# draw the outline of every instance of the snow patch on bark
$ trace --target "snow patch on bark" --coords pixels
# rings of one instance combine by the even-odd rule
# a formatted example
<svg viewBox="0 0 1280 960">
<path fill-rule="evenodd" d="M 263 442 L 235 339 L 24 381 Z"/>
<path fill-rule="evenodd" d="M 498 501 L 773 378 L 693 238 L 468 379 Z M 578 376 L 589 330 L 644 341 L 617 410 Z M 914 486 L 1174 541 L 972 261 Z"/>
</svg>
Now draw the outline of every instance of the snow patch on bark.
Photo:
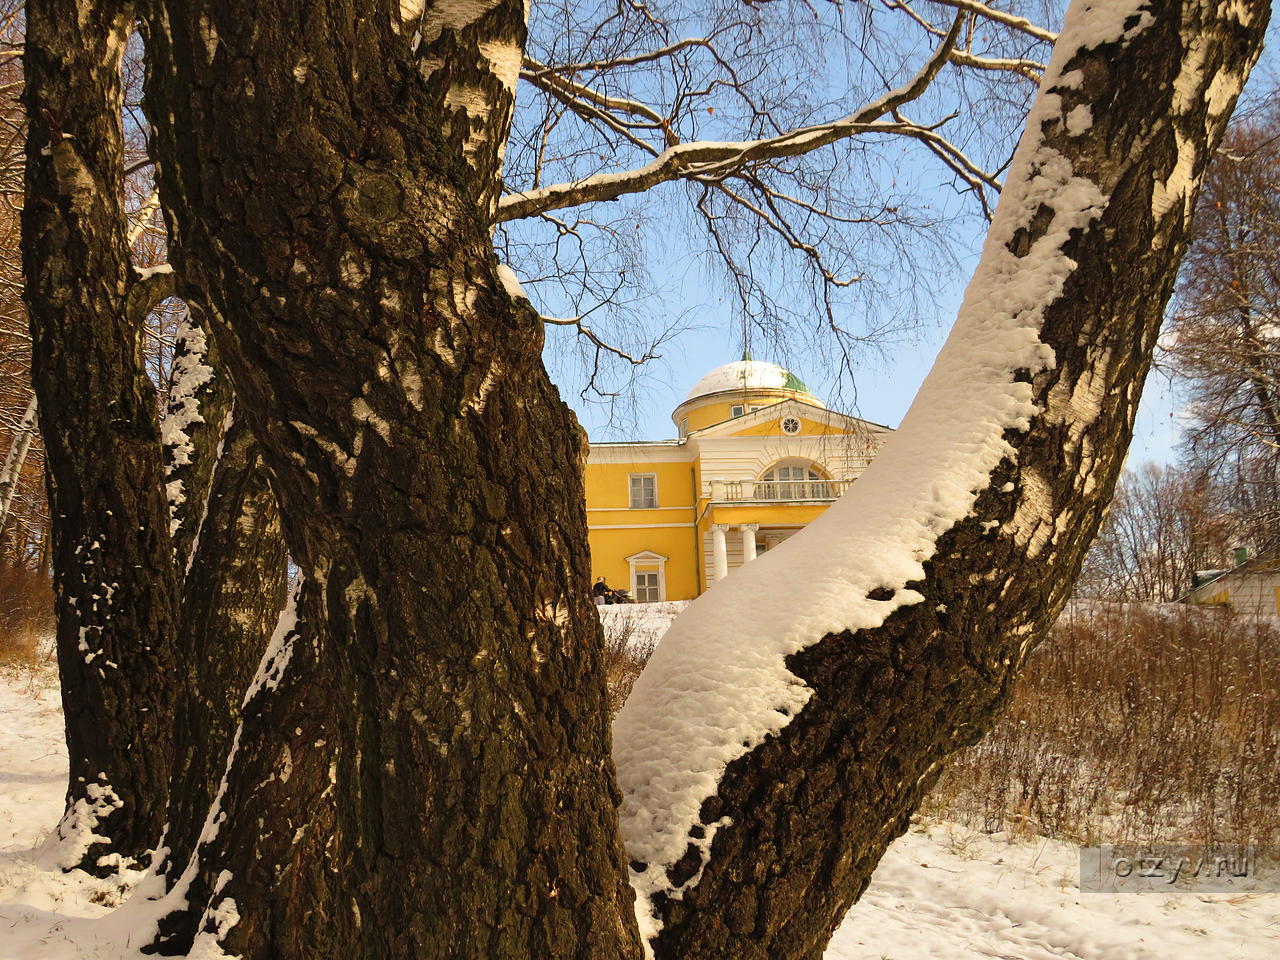
<svg viewBox="0 0 1280 960">
<path fill-rule="evenodd" d="M 1083 230 L 1099 216 L 1107 200 L 1094 182 L 1075 176 L 1071 161 L 1044 143 L 1044 131 L 1063 123 L 1062 68 L 1082 49 L 1129 39 L 1151 21 L 1140 0 L 1114 0 L 1108 4 L 1073 4 L 1028 121 L 977 268 L 957 317 L 956 325 L 900 428 L 850 491 L 803 531 L 715 584 L 680 616 L 665 635 L 614 724 L 614 757 L 624 797 L 619 817 L 638 896 L 636 910 L 647 941 L 660 931 L 651 900 L 659 894 L 678 899 L 700 877 L 677 889 L 666 873 L 693 846 L 704 862 L 719 822 L 701 823 L 702 804 L 715 795 L 727 766 L 782 730 L 805 705 L 813 692 L 785 666 L 787 658 L 831 634 L 877 628 L 896 610 L 924 599 L 905 584 L 922 579 L 939 537 L 967 517 L 997 464 L 1015 453 L 1004 437 L 1007 430 L 1027 430 L 1038 411 L 1026 376 L 1053 366 L 1053 352 L 1039 337 L 1046 312 L 1077 265 L 1062 251 L 1073 230 Z M 1025 256 L 1015 256 L 1008 247 L 1023 230 L 1035 238 Z M 1040 236 L 1034 228 L 1047 208 L 1053 215 Z M 1126 30 L 1125 22 L 1141 13 L 1139 25 Z"/>
<path fill-rule="evenodd" d="M 221 949 L 220 942 L 240 919 L 235 900 L 230 897 L 219 900 L 216 906 L 210 905 L 205 911 L 198 926 L 199 930 L 187 955 L 188 960 L 236 960 Z M 215 900 L 230 881 L 233 875 L 225 870 L 220 873 L 215 885 L 214 896 Z"/>
<path fill-rule="evenodd" d="M 497 268 L 497 276 L 507 294 L 514 300 L 529 299 L 523 290 L 522 286 L 517 274 L 506 264 L 499 264 Z"/>
<path fill-rule="evenodd" d="M 37 862 L 45 869 L 71 870 L 80 863 L 91 846 L 96 843 L 108 844 L 111 839 L 96 832 L 98 824 L 124 804 L 107 780 L 105 772 L 99 772 L 97 781 L 85 785 L 84 794 L 64 814 L 56 828 L 43 843 L 37 855 Z"/>
<path fill-rule="evenodd" d="M 205 422 L 199 410 L 198 391 L 214 378 L 214 370 L 205 361 L 208 345 L 205 333 L 187 311 L 178 324 L 176 353 L 174 361 L 173 382 L 166 414 L 161 424 L 161 438 L 168 455 L 166 467 L 166 490 L 170 508 L 170 535 L 175 535 L 181 524 L 177 509 L 186 501 L 184 481 L 173 477 L 178 467 L 191 465 L 194 447 L 187 431 L 193 424 Z"/>
<path fill-rule="evenodd" d="M 1092 114 L 1091 107 L 1086 104 L 1081 104 L 1070 111 L 1066 118 L 1066 130 L 1072 137 L 1081 135 L 1092 127 Z"/>
<path fill-rule="evenodd" d="M 293 645 L 297 637 L 297 597 L 304 581 L 301 575 L 278 619 L 276 627 L 269 641 L 257 671 L 245 694 L 241 708 L 247 708 L 250 702 L 263 690 L 273 690 L 277 688 L 291 657 Z"/>
<path fill-rule="evenodd" d="M 151 942 L 158 934 L 160 921 L 166 916 L 188 909 L 190 889 L 200 869 L 203 849 L 217 838 L 227 815 L 223 806 L 240 746 L 243 729 L 243 718 L 234 731 L 218 789 L 206 814 L 195 849 L 172 888 L 164 893 L 164 878 L 158 872 L 165 867 L 166 855 L 153 857 L 152 871 L 144 884 L 140 884 L 134 896 L 118 910 L 116 916 L 126 920 L 141 942 Z M 243 701 L 245 708 L 259 692 L 276 690 L 288 664 L 297 635 L 297 600 L 306 578 L 300 575 L 283 610 Z M 230 898 L 217 899 L 233 875 L 224 869 L 216 881 L 212 895 L 199 924 L 196 945 L 187 957 L 205 960 L 235 960 L 221 950 L 219 942 L 240 918 L 235 901 Z"/>
</svg>

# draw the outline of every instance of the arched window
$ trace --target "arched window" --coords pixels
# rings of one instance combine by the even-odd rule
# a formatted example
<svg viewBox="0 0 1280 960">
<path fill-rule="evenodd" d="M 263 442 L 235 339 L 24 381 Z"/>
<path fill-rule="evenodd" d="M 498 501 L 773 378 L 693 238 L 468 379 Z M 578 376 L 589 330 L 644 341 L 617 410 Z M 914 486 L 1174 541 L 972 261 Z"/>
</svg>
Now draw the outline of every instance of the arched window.
<svg viewBox="0 0 1280 960">
<path fill-rule="evenodd" d="M 831 497 L 830 485 L 818 466 L 810 461 L 788 460 L 774 464 L 763 473 L 755 485 L 756 495 L 759 499 L 778 500 L 805 499 L 827 499 Z"/>
</svg>

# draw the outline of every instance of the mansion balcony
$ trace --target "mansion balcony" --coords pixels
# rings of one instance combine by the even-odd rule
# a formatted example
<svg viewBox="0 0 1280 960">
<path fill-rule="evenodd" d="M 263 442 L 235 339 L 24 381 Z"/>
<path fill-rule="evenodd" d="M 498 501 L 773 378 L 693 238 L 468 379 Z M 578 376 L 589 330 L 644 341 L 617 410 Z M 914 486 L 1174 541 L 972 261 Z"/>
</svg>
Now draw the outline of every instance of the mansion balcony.
<svg viewBox="0 0 1280 960">
<path fill-rule="evenodd" d="M 716 480 L 710 481 L 710 500 L 717 502 L 760 502 L 829 501 L 837 499 L 848 489 L 854 480 L 799 479 L 775 480 L 760 480 L 722 481 Z"/>
</svg>

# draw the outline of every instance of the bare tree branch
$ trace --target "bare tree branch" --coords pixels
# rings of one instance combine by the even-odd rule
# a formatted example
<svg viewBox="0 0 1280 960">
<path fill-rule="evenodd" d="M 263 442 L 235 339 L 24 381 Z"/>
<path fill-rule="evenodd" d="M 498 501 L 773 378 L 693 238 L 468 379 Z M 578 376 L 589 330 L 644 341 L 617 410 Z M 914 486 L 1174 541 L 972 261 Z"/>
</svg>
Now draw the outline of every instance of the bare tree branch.
<svg viewBox="0 0 1280 960">
<path fill-rule="evenodd" d="M 1051 43 L 1056 42 L 1058 34 L 1038 26 L 1024 18 L 998 10 L 976 0 L 930 0 L 935 3 L 978 15 L 1013 28 L 1038 40 Z"/>
<path fill-rule="evenodd" d="M 503 222 L 584 203 L 611 200 L 624 195 L 644 191 L 664 182 L 715 175 L 727 176 L 762 161 L 800 155 L 865 132 L 902 132 L 876 123 L 878 119 L 922 95 L 948 61 L 965 20 L 964 13 L 956 17 L 946 38 L 915 77 L 903 86 L 886 93 L 841 120 L 795 129 L 774 137 L 749 141 L 729 142 L 698 141 L 670 146 L 644 167 L 613 174 L 599 174 L 578 181 L 509 194 L 498 203 L 497 220 Z"/>
</svg>

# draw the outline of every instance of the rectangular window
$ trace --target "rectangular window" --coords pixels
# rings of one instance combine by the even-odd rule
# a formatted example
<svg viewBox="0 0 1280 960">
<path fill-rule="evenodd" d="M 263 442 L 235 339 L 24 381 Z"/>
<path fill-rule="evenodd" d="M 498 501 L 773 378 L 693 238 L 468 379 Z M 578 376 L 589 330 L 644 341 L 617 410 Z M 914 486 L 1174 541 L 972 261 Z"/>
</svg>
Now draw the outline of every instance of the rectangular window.
<svg viewBox="0 0 1280 960">
<path fill-rule="evenodd" d="M 656 474 L 630 474 L 630 509 L 653 509 L 657 507 L 656 484 Z"/>
<path fill-rule="evenodd" d="M 661 600 L 659 574 L 656 570 L 652 572 L 636 572 L 635 577 L 635 600 L 642 603 L 657 602 Z"/>
<path fill-rule="evenodd" d="M 730 406 L 731 417 L 735 418 L 744 415 L 745 409 L 744 405 L 738 404 Z"/>
</svg>

